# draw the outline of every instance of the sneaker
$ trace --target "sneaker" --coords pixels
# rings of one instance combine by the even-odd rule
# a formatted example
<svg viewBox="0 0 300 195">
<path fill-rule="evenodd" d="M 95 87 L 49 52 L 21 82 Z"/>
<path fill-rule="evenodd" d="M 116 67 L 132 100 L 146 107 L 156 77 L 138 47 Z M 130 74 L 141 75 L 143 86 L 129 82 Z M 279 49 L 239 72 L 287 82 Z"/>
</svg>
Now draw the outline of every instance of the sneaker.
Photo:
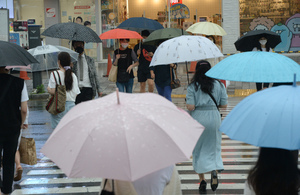
<svg viewBox="0 0 300 195">
<path fill-rule="evenodd" d="M 218 186 L 219 181 L 218 180 L 217 172 L 215 170 L 211 172 L 211 187 L 212 191 L 216 191 L 216 190 Z"/>
</svg>

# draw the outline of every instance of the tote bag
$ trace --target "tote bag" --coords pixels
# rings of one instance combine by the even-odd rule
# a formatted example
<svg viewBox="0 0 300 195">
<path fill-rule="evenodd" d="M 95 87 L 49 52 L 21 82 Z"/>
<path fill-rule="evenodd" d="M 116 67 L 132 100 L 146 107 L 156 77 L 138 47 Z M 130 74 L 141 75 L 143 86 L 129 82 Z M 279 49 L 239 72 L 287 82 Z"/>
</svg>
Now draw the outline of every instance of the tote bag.
<svg viewBox="0 0 300 195">
<path fill-rule="evenodd" d="M 20 146 L 19 145 L 20 158 L 20 162 L 26 164 L 30 165 L 34 165 L 37 164 L 36 148 L 35 144 L 35 140 L 33 138 L 29 138 L 21 137 Z"/>
<path fill-rule="evenodd" d="M 54 71 L 57 73 L 59 80 L 59 86 L 55 75 L 52 71 L 55 80 L 56 86 L 54 95 L 50 95 L 47 102 L 46 106 L 46 110 L 50 113 L 54 115 L 58 115 L 57 114 L 62 112 L 65 110 L 66 98 L 66 90 L 65 86 L 61 84 L 61 80 L 58 71 Z"/>
<path fill-rule="evenodd" d="M 115 66 L 113 65 L 110 70 L 108 78 L 109 81 L 113 82 L 117 82 L 117 78 L 118 66 Z"/>
</svg>

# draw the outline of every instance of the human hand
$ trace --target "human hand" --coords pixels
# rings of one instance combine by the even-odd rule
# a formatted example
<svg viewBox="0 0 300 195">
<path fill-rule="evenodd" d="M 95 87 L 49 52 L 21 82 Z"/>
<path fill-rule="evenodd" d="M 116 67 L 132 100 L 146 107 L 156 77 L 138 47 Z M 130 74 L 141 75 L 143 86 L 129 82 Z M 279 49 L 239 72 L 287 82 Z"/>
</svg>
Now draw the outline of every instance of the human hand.
<svg viewBox="0 0 300 195">
<path fill-rule="evenodd" d="M 127 69 L 126 71 L 129 73 L 131 73 L 131 71 L 133 67 L 133 65 L 130 65 Z"/>
<path fill-rule="evenodd" d="M 147 55 L 151 57 L 154 55 L 153 52 L 148 52 L 148 54 Z"/>
<path fill-rule="evenodd" d="M 154 79 L 155 79 L 155 75 L 153 71 L 151 71 L 150 74 L 151 74 L 151 78 Z"/>
<path fill-rule="evenodd" d="M 98 92 L 98 97 L 102 97 L 103 93 L 102 92 Z"/>
<path fill-rule="evenodd" d="M 22 124 L 21 127 L 21 129 L 27 129 L 28 128 L 28 124 Z"/>
<path fill-rule="evenodd" d="M 120 54 L 117 54 L 116 57 L 116 59 L 120 59 Z"/>
<path fill-rule="evenodd" d="M 140 49 L 137 50 L 137 55 L 140 55 L 141 53 Z"/>
</svg>

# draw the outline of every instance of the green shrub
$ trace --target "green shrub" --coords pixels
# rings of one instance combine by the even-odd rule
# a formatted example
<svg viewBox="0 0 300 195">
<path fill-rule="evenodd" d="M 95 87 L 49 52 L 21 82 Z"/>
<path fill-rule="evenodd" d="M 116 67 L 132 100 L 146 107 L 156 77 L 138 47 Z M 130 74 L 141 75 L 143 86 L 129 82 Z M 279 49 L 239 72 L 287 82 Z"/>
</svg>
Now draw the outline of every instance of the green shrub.
<svg viewBox="0 0 300 195">
<path fill-rule="evenodd" d="M 37 91 L 38 95 L 40 93 L 45 93 L 44 85 L 42 84 L 38 86 L 37 87 Z"/>
</svg>

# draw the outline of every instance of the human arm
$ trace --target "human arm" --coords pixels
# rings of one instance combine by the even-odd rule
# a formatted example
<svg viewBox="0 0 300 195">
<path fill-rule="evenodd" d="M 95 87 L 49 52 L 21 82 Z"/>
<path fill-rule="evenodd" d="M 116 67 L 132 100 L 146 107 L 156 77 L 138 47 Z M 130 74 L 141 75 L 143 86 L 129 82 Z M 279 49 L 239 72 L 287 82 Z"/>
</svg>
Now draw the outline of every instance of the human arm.
<svg viewBox="0 0 300 195">
<path fill-rule="evenodd" d="M 219 108 L 227 108 L 228 98 L 228 96 L 226 92 L 226 89 L 223 83 L 219 82 L 221 86 L 221 93 L 220 98 L 221 96 L 219 104 Z"/>
<path fill-rule="evenodd" d="M 194 88 L 194 84 L 190 84 L 187 89 L 186 102 L 186 106 L 189 111 L 191 111 L 195 110 L 195 100 L 196 102 L 194 94 L 195 92 Z"/>
<path fill-rule="evenodd" d="M 118 61 L 120 58 L 120 54 L 115 55 L 114 53 L 113 61 L 113 65 L 116 66 L 118 65 Z"/>
<path fill-rule="evenodd" d="M 127 72 L 130 73 L 133 68 L 139 65 L 139 62 L 136 55 L 132 49 L 131 55 L 132 59 L 133 59 L 134 63 L 130 65 L 127 69 Z"/>
<path fill-rule="evenodd" d="M 99 76 L 97 72 L 95 64 L 94 59 L 88 56 L 87 55 L 88 61 L 88 63 L 91 68 L 93 78 L 95 82 L 95 85 L 98 96 L 101 97 L 102 95 L 102 91 L 100 85 L 100 81 Z"/>
<path fill-rule="evenodd" d="M 24 81 L 24 84 L 21 96 L 21 110 L 20 108 L 21 116 L 21 130 L 23 126 L 24 127 L 25 127 L 24 125 L 25 119 L 26 121 L 27 109 L 27 101 L 29 100 L 28 95 L 26 84 Z"/>
<path fill-rule="evenodd" d="M 55 94 L 56 84 L 53 74 L 55 73 L 53 71 L 50 75 L 49 81 L 48 85 L 47 90 L 50 95 L 54 95 Z"/>
</svg>

